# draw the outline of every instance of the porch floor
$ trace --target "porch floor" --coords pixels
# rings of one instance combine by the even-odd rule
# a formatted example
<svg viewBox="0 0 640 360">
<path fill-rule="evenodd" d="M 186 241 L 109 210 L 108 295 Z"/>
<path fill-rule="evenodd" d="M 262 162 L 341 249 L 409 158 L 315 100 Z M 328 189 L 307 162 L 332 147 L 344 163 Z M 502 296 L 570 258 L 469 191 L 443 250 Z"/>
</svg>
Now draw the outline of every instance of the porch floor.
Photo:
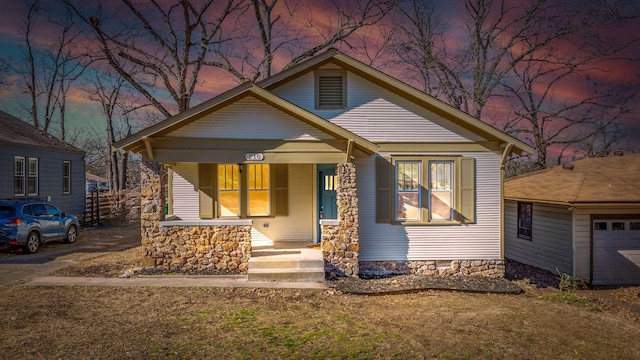
<svg viewBox="0 0 640 360">
<path fill-rule="evenodd" d="M 249 260 L 248 274 L 248 280 L 253 281 L 276 281 L 295 282 L 324 281 L 324 262 L 321 250 L 308 247 L 316 245 L 309 242 L 276 242 L 271 245 L 257 246 L 252 246 L 252 254 Z"/>
</svg>

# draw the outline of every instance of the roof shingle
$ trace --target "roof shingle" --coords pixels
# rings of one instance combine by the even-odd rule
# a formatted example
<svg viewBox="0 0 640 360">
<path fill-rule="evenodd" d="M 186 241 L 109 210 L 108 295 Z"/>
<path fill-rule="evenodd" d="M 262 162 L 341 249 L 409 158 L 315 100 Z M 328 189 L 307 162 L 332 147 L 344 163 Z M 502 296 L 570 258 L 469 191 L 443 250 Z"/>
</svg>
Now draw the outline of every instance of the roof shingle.
<svg viewBox="0 0 640 360">
<path fill-rule="evenodd" d="M 13 116 L 5 112 L 0 110 L 0 142 L 4 142 L 30 146 L 34 146 L 48 148 L 55 148 L 60 150 L 84 153 L 82 150 L 76 148 L 71 145 L 56 138 Z"/>
</svg>

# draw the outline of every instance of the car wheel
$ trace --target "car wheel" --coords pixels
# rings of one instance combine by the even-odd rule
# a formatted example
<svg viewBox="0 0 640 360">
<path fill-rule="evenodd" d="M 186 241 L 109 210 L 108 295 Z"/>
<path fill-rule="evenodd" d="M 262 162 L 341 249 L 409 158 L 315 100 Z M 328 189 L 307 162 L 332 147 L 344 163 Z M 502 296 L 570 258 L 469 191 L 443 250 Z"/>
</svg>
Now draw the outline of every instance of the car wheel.
<svg viewBox="0 0 640 360">
<path fill-rule="evenodd" d="M 71 225 L 67 231 L 66 237 L 64 240 L 65 243 L 73 243 L 76 241 L 78 234 L 77 229 L 75 225 Z"/>
<path fill-rule="evenodd" d="M 28 236 L 26 245 L 22 248 L 25 253 L 32 254 L 37 252 L 40 246 L 40 238 L 37 232 L 30 232 Z"/>
</svg>

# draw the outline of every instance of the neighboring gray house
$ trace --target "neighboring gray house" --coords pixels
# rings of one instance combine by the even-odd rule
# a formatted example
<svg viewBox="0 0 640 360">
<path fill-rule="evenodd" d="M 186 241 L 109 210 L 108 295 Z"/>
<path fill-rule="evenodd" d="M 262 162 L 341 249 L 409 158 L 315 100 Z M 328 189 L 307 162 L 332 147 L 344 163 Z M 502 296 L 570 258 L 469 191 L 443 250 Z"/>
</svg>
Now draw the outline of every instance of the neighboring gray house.
<svg viewBox="0 0 640 360">
<path fill-rule="evenodd" d="M 289 243 L 320 243 L 325 259 L 349 275 L 357 275 L 359 271 L 383 269 L 422 273 L 502 275 L 502 181 L 504 160 L 513 153 L 533 152 L 533 148 L 426 94 L 337 51 L 330 50 L 258 83 L 244 84 L 116 143 L 114 147 L 141 154 L 143 161 L 141 182 L 142 208 L 142 238 L 146 264 L 160 268 L 238 270 L 252 276 L 253 252 L 259 246 L 283 246 Z M 162 212 L 165 203 L 169 216 Z"/>
<path fill-rule="evenodd" d="M 34 198 L 50 201 L 63 211 L 68 213 L 79 214 L 84 212 L 85 204 L 85 175 L 84 152 L 37 129 L 33 126 L 7 113 L 0 111 L 0 199 L 11 199 Z"/>
<path fill-rule="evenodd" d="M 565 165 L 505 180 L 505 257 L 556 273 L 566 273 L 586 280 L 595 285 L 640 284 L 640 155 L 584 159 Z"/>
</svg>

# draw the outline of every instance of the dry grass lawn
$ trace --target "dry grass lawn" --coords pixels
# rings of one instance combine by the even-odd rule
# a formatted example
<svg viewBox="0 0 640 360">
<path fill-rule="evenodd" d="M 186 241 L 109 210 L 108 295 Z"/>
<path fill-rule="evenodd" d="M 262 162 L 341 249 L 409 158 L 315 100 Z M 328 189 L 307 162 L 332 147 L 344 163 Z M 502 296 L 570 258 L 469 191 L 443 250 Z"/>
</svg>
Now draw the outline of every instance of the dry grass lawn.
<svg viewBox="0 0 640 360">
<path fill-rule="evenodd" d="M 564 294 L 555 289 L 527 288 L 523 295 L 496 295 L 430 291 L 410 294 L 375 296 L 344 295 L 332 290 L 316 291 L 255 289 L 65 287 L 41 287 L 13 285 L 0 288 L 0 358 L 13 359 L 339 359 L 413 359 L 430 358 L 453 359 L 639 359 L 640 320 L 601 310 L 579 296 Z M 117 276 L 125 270 L 139 266 L 140 248 L 135 248 L 109 254 L 68 255 L 76 264 L 55 274 L 71 276 L 77 275 Z"/>
</svg>

